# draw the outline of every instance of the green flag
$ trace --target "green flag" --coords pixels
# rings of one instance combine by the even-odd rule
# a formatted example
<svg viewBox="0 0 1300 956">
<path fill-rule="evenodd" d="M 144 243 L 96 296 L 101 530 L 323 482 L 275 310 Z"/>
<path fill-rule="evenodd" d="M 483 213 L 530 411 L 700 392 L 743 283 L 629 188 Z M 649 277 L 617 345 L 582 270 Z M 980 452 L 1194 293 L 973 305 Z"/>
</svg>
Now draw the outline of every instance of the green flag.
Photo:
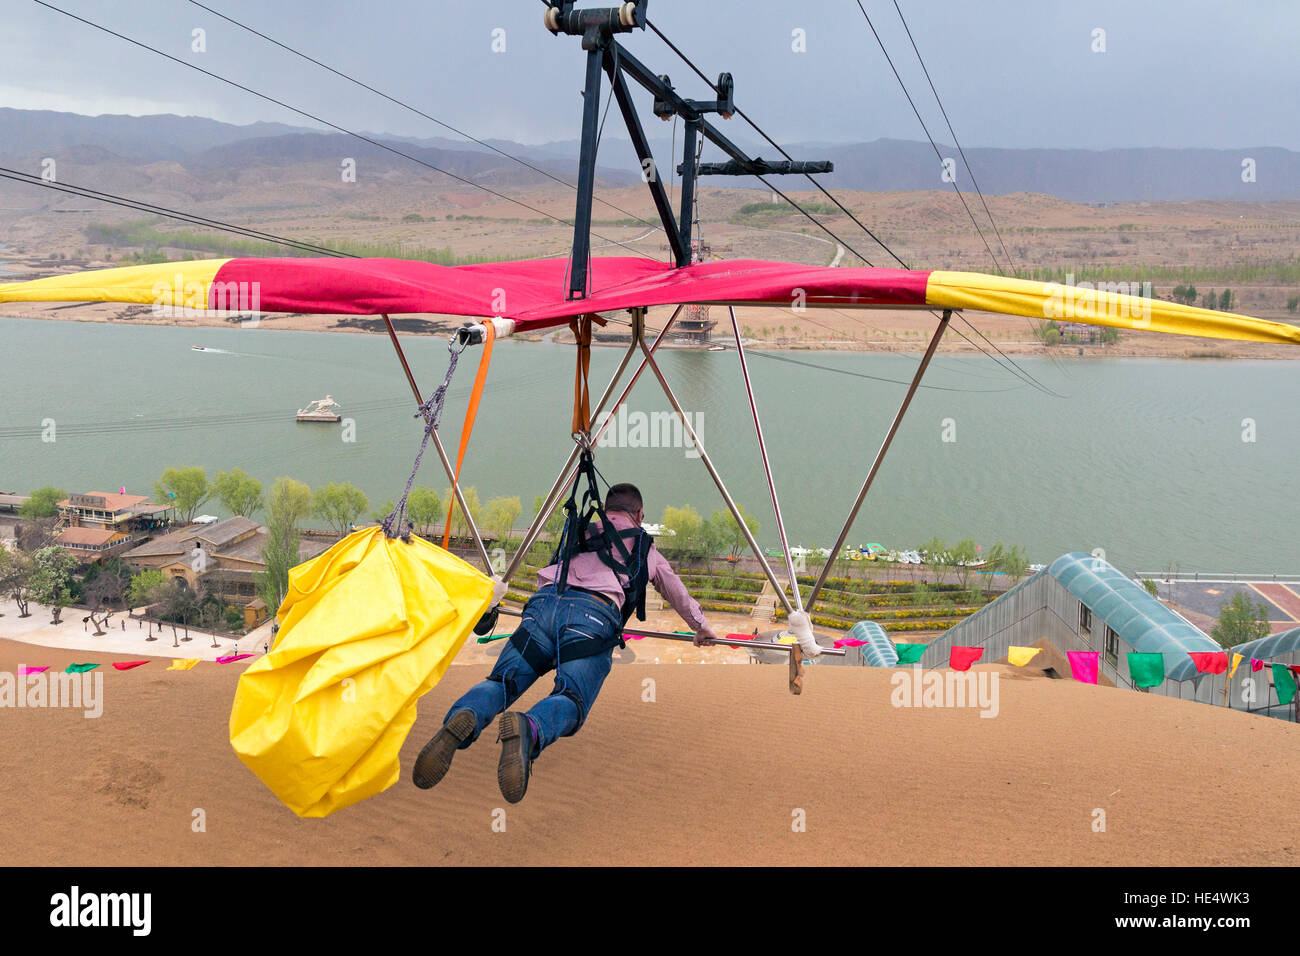
<svg viewBox="0 0 1300 956">
<path fill-rule="evenodd" d="M 94 669 L 100 666 L 98 663 L 72 663 L 65 669 L 65 673 L 83 673 Z"/>
<path fill-rule="evenodd" d="M 1150 653 L 1128 652 L 1129 675 L 1136 686 L 1145 688 L 1157 686 L 1163 682 L 1165 678 L 1164 658 L 1162 653 Z"/>
<path fill-rule="evenodd" d="M 895 645 L 898 655 L 898 664 L 902 665 L 918 663 L 929 645 L 921 644 L 899 643 Z"/>
<path fill-rule="evenodd" d="M 1274 684 L 1281 704 L 1287 704 L 1292 701 L 1297 691 L 1297 683 L 1294 676 L 1285 664 L 1273 663 Z"/>
</svg>

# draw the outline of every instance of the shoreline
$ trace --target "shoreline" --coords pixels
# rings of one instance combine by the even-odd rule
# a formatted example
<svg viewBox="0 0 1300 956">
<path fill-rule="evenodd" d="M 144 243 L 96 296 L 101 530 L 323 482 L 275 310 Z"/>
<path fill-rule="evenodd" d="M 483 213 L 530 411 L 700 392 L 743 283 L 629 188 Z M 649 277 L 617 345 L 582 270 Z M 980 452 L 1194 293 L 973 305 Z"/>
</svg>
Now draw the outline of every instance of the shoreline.
<svg viewBox="0 0 1300 956">
<path fill-rule="evenodd" d="M 1184 361 L 1229 360 L 1270 360 L 1291 361 L 1300 359 L 1300 351 L 1285 345 L 1178 336 L 1149 332 L 1123 332 L 1124 338 L 1116 345 L 1070 344 L 1049 349 L 1038 342 L 996 337 L 1025 331 L 1026 318 L 973 313 L 982 332 L 992 331 L 992 344 L 1004 354 L 1060 360 L 1166 359 Z M 75 306 L 40 303 L 9 303 L 0 319 L 200 329 L 209 328 L 373 335 L 384 333 L 339 325 L 339 320 L 372 318 L 368 316 L 307 315 L 299 314 L 262 317 L 254 326 L 231 322 L 219 315 L 192 315 L 180 317 L 158 318 L 130 314 L 119 304 L 94 303 L 79 307 L 79 314 L 69 314 Z M 818 341 L 776 342 L 752 335 L 752 326 L 743 322 L 746 349 L 787 352 L 888 354 L 920 356 L 924 351 L 924 342 L 883 339 L 856 340 L 830 338 Z M 402 337 L 434 337 L 446 335 L 471 317 L 431 315 L 391 316 Z M 914 317 L 916 313 L 882 311 L 873 314 L 882 327 L 892 326 L 904 334 L 928 329 L 929 324 L 901 322 L 894 316 Z M 563 327 L 546 332 L 512 336 L 515 342 L 565 344 L 568 333 Z M 939 345 L 938 353 L 979 355 L 992 349 L 978 349 L 967 341 L 949 336 Z M 593 347 L 625 349 L 628 341 L 592 340 Z M 667 341 L 660 348 L 704 351 L 699 346 Z M 424 329 L 401 329 L 402 322 L 412 320 L 425 322 L 435 327 Z M 733 351 L 729 336 L 718 335 L 717 342 Z"/>
</svg>

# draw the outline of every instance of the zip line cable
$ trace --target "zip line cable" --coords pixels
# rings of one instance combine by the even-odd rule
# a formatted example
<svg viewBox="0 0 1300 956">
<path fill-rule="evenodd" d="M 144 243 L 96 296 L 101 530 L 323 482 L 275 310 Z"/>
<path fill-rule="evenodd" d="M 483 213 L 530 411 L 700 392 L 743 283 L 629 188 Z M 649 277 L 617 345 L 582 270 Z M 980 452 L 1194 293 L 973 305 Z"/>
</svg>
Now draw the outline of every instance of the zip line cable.
<svg viewBox="0 0 1300 956">
<path fill-rule="evenodd" d="M 850 217 L 864 232 L 905 268 L 902 262 L 874 232 L 863 223 L 833 195 L 808 173 L 804 173 L 805 178 L 844 213 Z M 674 44 L 647 18 L 647 25 L 708 87 L 718 94 L 717 86 Z M 793 160 L 789 153 L 767 134 L 740 108 L 736 107 L 735 112 L 765 140 L 788 160 Z M 845 246 L 860 259 L 870 265 L 869 261 L 850 247 Z M 767 186 L 766 180 L 756 176 Z"/>
<path fill-rule="evenodd" d="M 1013 375 L 1047 394 L 1057 397 L 1064 397 L 1043 384 L 1035 377 L 1020 366 L 1000 349 L 969 321 L 961 311 L 956 311 L 957 316 L 995 351 L 1009 366 L 991 355 L 988 356 L 996 363 L 1000 365 Z M 818 189 L 847 214 L 903 268 L 909 268 L 906 262 L 849 211 L 841 203 L 810 175 L 804 174 Z M 837 241 L 844 245 L 860 259 L 871 266 L 871 262 L 842 240 L 826 226 L 818 221 L 798 204 L 783 193 L 773 187 L 762 177 L 756 177 L 775 193 L 780 196 L 801 212 L 804 216 Z M 717 88 L 697 66 L 651 22 L 647 19 L 647 26 L 655 32 L 665 44 L 711 88 L 716 92 Z M 761 136 L 770 144 L 777 149 L 788 159 L 792 158 L 786 151 L 769 136 L 737 106 L 736 112 Z M 997 260 L 985 239 L 985 244 L 997 269 Z M 959 189 L 957 189 L 958 195 L 965 206 L 965 201 Z M 972 342 L 979 351 L 987 355 L 984 349 Z M 910 95 L 903 86 L 905 94 L 911 103 Z M 967 206 L 968 213 L 974 223 L 974 218 Z M 931 137 L 931 146 L 938 152 Z M 937 318 L 939 313 L 933 313 Z M 976 223 L 977 232 L 980 230 Z M 880 46 L 884 49 L 883 42 Z M 901 76 L 899 80 L 902 85 Z"/>
<path fill-rule="evenodd" d="M 558 176 L 529 162 L 521 157 L 505 151 L 362 81 L 252 27 L 197 0 L 187 0 L 192 4 L 223 20 L 260 38 L 404 109 L 523 166 L 558 183 L 576 191 L 577 186 Z M 654 224 L 629 211 L 595 196 L 595 201 L 645 225 Z"/>
<path fill-rule="evenodd" d="M 971 166 L 960 143 L 932 79 L 898 3 L 898 0 L 894 0 L 894 4 L 919 63 L 925 75 L 951 135 L 979 197 L 1006 260 L 1011 268 L 1013 275 L 1018 275 L 1018 271 L 1001 235 L 999 229 Z"/>
<path fill-rule="evenodd" d="M 150 213 L 193 225 L 229 232 L 242 237 L 288 246 L 303 252 L 334 257 L 358 258 L 355 255 L 304 241 L 282 237 L 269 233 L 220 221 L 117 195 L 67 183 L 49 182 L 35 175 L 0 166 L 0 178 L 51 189 L 82 198 L 95 200 L 142 212 Z"/>
<path fill-rule="evenodd" d="M 561 224 L 570 226 L 574 224 L 517 199 L 448 171 L 397 148 L 329 121 L 317 115 L 174 56 L 152 46 L 42 0 L 32 0 L 37 4 L 167 59 L 267 101 L 334 130 L 416 163 L 433 171 L 507 201 Z M 618 245 L 637 255 L 657 261 L 639 250 L 594 232 L 590 233 L 604 241 Z"/>
<path fill-rule="evenodd" d="M 943 163 L 943 157 L 925 123 L 883 42 L 860 0 L 855 0 L 883 53 L 905 96 L 941 164 Z M 1000 271 L 1001 267 L 993 251 L 954 178 L 951 184 L 955 191 L 993 262 L 995 271 Z"/>
</svg>

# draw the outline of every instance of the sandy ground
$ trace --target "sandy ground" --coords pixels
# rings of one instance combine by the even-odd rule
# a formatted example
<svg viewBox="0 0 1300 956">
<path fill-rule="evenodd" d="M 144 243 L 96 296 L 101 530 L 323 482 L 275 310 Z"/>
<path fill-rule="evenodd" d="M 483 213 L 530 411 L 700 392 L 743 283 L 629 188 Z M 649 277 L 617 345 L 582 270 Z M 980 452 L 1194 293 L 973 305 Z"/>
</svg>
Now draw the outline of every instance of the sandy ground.
<svg viewBox="0 0 1300 956">
<path fill-rule="evenodd" d="M 894 708 L 888 670 L 813 667 L 802 697 L 789 695 L 784 667 L 683 665 L 615 666 L 585 728 L 540 757 L 525 802 L 510 807 L 497 791 L 493 734 L 458 756 L 450 775 L 434 791 L 419 791 L 409 781 L 410 763 L 455 697 L 483 675 L 481 665 L 454 666 L 426 698 L 403 752 L 403 779 L 386 792 L 324 820 L 298 820 L 238 761 L 227 741 L 227 719 L 240 665 L 201 664 L 190 672 L 169 672 L 153 664 L 123 673 L 104 667 L 104 713 L 96 720 L 69 709 L 0 709 L 0 765 L 7 768 L 0 827 L 7 863 L 20 865 L 549 864 L 904 864 L 1295 865 L 1300 849 L 1281 822 L 1300 809 L 1299 727 L 1283 722 L 1134 692 L 1026 676 L 996 664 L 979 668 L 1000 674 L 998 716 L 986 720 L 974 709 Z M 31 662 L 30 648 L 0 640 L 0 672 Z M 59 668 L 85 654 L 51 649 L 42 660 Z M 1106 833 L 1092 830 L 1095 809 L 1106 810 Z M 198 807 L 206 814 L 206 833 L 190 828 Z M 505 808 L 505 832 L 493 832 L 494 811 Z M 524 699 L 526 704 L 550 689 L 545 680 Z"/>
</svg>

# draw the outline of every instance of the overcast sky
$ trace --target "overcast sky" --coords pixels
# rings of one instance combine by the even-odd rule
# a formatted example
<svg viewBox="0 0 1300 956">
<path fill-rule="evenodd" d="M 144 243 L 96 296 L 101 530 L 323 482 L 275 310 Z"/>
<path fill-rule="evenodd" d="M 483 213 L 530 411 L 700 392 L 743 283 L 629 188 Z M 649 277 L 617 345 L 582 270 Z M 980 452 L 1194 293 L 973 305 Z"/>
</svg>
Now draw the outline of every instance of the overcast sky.
<svg viewBox="0 0 1300 956">
<path fill-rule="evenodd" d="M 898 0 L 964 147 L 1300 147 L 1300 4 L 1291 0 Z M 573 139 L 578 133 L 583 57 L 577 37 L 553 37 L 541 26 L 542 4 L 537 0 L 205 0 L 206 4 L 480 137 L 498 137 L 529 143 Z M 736 79 L 736 102 L 779 141 L 864 141 L 878 138 L 923 139 L 923 134 L 855 0 L 651 0 L 649 18 L 710 76 L 727 69 Z M 265 119 L 307 126 L 299 116 L 26 0 L 0 0 L 7 50 L 0 62 L 0 105 L 89 113 L 181 113 L 241 123 Z M 446 135 L 445 131 L 357 89 L 182 0 L 50 0 L 65 9 L 350 128 L 419 136 Z M 891 0 L 862 0 L 936 139 L 950 140 Z M 707 90 L 657 37 L 648 32 L 623 37 L 627 48 L 674 81 L 684 95 L 703 98 Z M 206 52 L 192 51 L 194 29 L 205 29 Z M 807 52 L 795 52 L 796 30 L 803 31 Z"/>
</svg>

